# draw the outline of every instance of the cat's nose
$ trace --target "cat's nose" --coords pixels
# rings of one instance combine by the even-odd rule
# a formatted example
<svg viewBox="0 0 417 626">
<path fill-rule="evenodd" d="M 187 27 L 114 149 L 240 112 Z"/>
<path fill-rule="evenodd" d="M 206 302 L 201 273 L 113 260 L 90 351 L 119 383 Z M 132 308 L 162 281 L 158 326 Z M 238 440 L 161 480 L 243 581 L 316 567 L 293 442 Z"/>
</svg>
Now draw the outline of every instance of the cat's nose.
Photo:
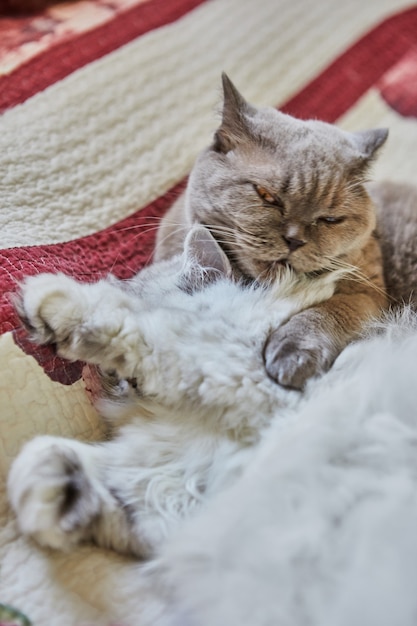
<svg viewBox="0 0 417 626">
<path fill-rule="evenodd" d="M 296 238 L 285 236 L 283 236 L 283 238 L 286 243 L 288 247 L 290 252 L 292 252 L 301 247 L 305 245 L 306 242 L 302 240 Z"/>
</svg>

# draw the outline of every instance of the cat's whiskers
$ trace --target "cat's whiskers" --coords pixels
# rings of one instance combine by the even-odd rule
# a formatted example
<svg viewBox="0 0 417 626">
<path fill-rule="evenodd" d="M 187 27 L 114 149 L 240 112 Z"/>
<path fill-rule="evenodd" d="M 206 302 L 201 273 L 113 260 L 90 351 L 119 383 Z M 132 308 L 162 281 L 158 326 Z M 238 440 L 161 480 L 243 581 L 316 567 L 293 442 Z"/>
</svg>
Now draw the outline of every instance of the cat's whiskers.
<svg viewBox="0 0 417 626">
<path fill-rule="evenodd" d="M 261 238 L 260 234 L 255 234 L 239 225 L 237 229 L 238 234 L 242 241 L 244 241 L 250 245 L 255 248 L 263 248 L 269 242 L 265 238 Z"/>
<path fill-rule="evenodd" d="M 243 228 L 241 224 L 237 223 L 233 226 L 229 226 L 222 224 L 204 222 L 204 226 L 210 230 L 218 242 L 226 246 L 227 246 L 229 250 L 232 245 L 241 249 L 242 251 L 247 253 L 247 250 L 244 245 L 248 246 L 252 249 L 263 249 L 267 241 L 260 240 L 259 235 L 256 235 Z M 219 234 L 223 238 L 219 239 Z"/>
<path fill-rule="evenodd" d="M 225 234 L 233 236 L 235 236 L 236 232 L 236 231 L 235 227 L 231 227 L 221 224 L 209 224 L 205 222 L 204 225 L 207 228 L 214 234 L 218 233 Z"/>
<path fill-rule="evenodd" d="M 348 192 L 357 191 L 355 190 L 359 189 L 363 192 L 363 185 L 370 181 L 367 177 L 363 177 L 355 180 L 345 185 L 344 189 Z"/>
<path fill-rule="evenodd" d="M 141 224 L 135 224 L 121 228 L 116 229 L 119 232 L 128 232 L 134 230 L 142 229 L 149 226 L 152 228 L 158 228 L 160 224 L 160 219 L 155 219 L 152 223 L 148 222 Z"/>
<path fill-rule="evenodd" d="M 162 218 L 160 217 L 148 217 L 144 223 L 140 224 L 135 224 L 121 228 L 117 228 L 117 232 L 127 233 L 132 231 L 139 230 L 141 234 L 147 234 L 148 232 L 157 231 L 160 225 Z"/>
<path fill-rule="evenodd" d="M 161 242 L 165 242 L 168 239 L 180 233 L 187 233 L 189 229 L 189 227 L 183 224 L 179 223 L 166 235 L 166 236 L 160 239 Z"/>
<path fill-rule="evenodd" d="M 334 258 L 330 260 L 330 264 L 325 268 L 331 270 L 345 270 L 349 276 L 349 280 L 365 285 L 371 288 L 382 295 L 386 296 L 386 291 L 382 288 L 377 285 L 372 281 L 356 266 L 340 259 Z"/>
<path fill-rule="evenodd" d="M 152 225 L 140 224 L 129 226 L 118 230 L 118 232 L 125 232 L 138 231 L 133 235 L 132 240 L 133 242 L 145 235 L 152 232 L 158 231 L 160 223 L 161 218 L 154 217 L 156 218 L 150 218 L 154 221 Z M 116 266 L 123 252 L 122 251 L 114 258 L 112 265 L 108 268 L 108 273 L 111 274 Z M 127 269 L 132 272 L 132 276 L 137 273 L 140 268 L 137 267 L 133 268 L 129 266 L 124 265 L 125 269 Z M 144 265 L 146 265 L 151 261 L 153 254 L 153 250 L 145 261 Z M 179 224 L 183 230 L 185 228 L 184 226 Z M 175 232 L 181 229 L 179 228 Z"/>
<path fill-rule="evenodd" d="M 210 225 L 204 224 L 213 234 L 218 242 L 228 246 L 234 245 L 241 248 L 243 252 L 245 249 L 242 244 L 245 244 L 253 249 L 263 247 L 265 242 L 260 241 L 259 237 L 246 232 L 239 228 L 232 228 L 215 225 Z M 222 235 L 223 241 L 220 240 L 218 235 Z"/>
</svg>

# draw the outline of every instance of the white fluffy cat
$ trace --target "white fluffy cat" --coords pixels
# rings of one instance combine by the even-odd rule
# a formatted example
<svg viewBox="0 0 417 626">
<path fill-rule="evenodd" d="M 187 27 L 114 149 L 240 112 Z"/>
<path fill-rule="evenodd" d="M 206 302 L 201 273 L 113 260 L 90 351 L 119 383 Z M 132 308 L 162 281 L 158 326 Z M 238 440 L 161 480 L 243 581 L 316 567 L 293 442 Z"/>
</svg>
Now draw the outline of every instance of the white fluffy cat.
<svg viewBox="0 0 417 626">
<path fill-rule="evenodd" d="M 189 520 L 165 543 L 151 579 L 150 591 L 157 588 L 161 616 L 148 621 L 153 626 L 350 626 L 415 626 L 417 620 L 417 315 L 405 308 L 402 313 L 376 328 L 376 334 L 347 348 L 327 375 L 317 382 L 311 396 L 284 422 L 274 421 L 257 447 L 246 470 L 234 483 L 212 498 L 194 518 Z M 148 570 L 144 582 L 152 576 Z"/>
<path fill-rule="evenodd" d="M 410 310 L 373 331 L 369 338 L 347 347 L 326 376 L 311 382 L 303 395 L 279 387 L 265 376 L 261 351 L 268 331 L 298 310 L 332 294 L 334 274 L 301 280 L 288 273 L 272 288 L 246 287 L 229 281 L 229 263 L 206 230 L 198 227 L 189 235 L 184 255 L 172 262 L 148 268 L 129 284 L 106 281 L 86 286 L 63 276 L 43 275 L 26 280 L 22 288 L 20 312 L 38 342 L 56 341 L 60 354 L 72 358 L 82 358 L 118 373 L 105 382 L 115 399 L 102 401 L 102 410 L 120 428 L 112 441 L 91 445 L 55 437 L 38 437 L 26 445 L 14 462 L 9 477 L 9 496 L 22 530 L 44 545 L 65 549 L 84 539 L 140 555 L 148 555 L 157 549 L 157 558 L 138 573 L 138 588 L 148 588 L 147 602 L 131 626 L 352 626 L 416 626 L 417 535 L 417 318 Z"/>
<path fill-rule="evenodd" d="M 297 277 L 289 270 L 271 288 L 238 285 L 227 278 L 231 268 L 225 255 L 207 230 L 198 226 L 189 234 L 183 255 L 146 269 L 125 285 L 108 279 L 87 286 L 62 275 L 45 274 L 26 279 L 18 306 L 22 318 L 38 343 L 55 342 L 59 354 L 70 359 L 81 359 L 117 374 L 105 382 L 117 381 L 110 392 L 118 401 L 102 401 L 100 409 L 114 424 L 122 424 L 111 441 L 91 445 L 58 437 L 40 436 L 26 444 L 12 466 L 8 481 L 10 499 L 22 532 L 35 538 L 42 545 L 66 550 L 83 539 L 124 552 L 148 557 L 174 526 L 196 506 L 229 482 L 245 465 L 264 428 L 299 402 L 300 392 L 285 390 L 268 378 L 263 365 L 262 349 L 269 332 L 296 312 L 330 297 L 340 273 L 329 273 L 315 278 Z"/>
</svg>

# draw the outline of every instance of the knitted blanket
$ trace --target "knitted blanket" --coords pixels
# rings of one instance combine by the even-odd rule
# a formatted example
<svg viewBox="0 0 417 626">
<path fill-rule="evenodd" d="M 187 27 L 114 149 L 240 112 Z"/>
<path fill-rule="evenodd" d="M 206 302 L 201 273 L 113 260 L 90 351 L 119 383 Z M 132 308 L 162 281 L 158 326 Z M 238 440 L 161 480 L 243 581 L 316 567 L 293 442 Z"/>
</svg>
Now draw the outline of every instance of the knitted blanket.
<svg viewBox="0 0 417 626">
<path fill-rule="evenodd" d="M 35 626 L 139 625 L 146 597 L 137 586 L 137 563 L 97 548 L 85 546 L 68 555 L 45 551 L 20 536 L 6 500 L 5 484 L 8 468 L 23 442 L 37 434 L 44 433 L 96 440 L 104 436 L 102 424 L 90 402 L 82 363 L 69 364 L 57 358 L 51 350 L 35 348 L 20 328 L 10 298 L 25 275 L 58 270 L 87 281 L 112 273 L 126 279 L 151 260 L 157 222 L 182 189 L 198 151 L 209 143 L 217 122 L 221 72 L 225 70 L 247 99 L 257 105 L 274 105 L 301 118 L 319 118 L 352 130 L 384 126 L 390 127 L 390 138 L 374 169 L 374 178 L 415 182 L 417 133 L 417 7 L 406 0 L 352 0 L 346 3 L 328 0 L 313 4 L 306 0 L 84 0 L 56 5 L 37 15 L 0 19 L 0 590 L 0 602 L 20 609 Z"/>
</svg>

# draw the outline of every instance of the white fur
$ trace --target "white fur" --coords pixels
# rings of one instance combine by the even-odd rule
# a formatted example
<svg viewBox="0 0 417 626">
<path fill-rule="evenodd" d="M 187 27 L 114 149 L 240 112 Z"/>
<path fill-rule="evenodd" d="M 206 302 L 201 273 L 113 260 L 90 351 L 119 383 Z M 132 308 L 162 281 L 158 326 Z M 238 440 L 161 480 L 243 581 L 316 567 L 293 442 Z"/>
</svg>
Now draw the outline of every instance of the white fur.
<svg viewBox="0 0 417 626">
<path fill-rule="evenodd" d="M 153 626 L 253 626 L 349 626 L 415 626 L 417 565 L 417 368 L 417 318 L 411 313 L 380 327 L 380 333 L 347 348 L 326 377 L 311 382 L 304 396 L 278 387 L 264 375 L 261 349 L 268 332 L 297 310 L 333 293 L 331 276 L 301 284 L 289 274 L 278 286 L 267 290 L 246 289 L 222 279 L 190 296 L 174 286 L 184 269 L 181 264 L 159 277 L 154 267 L 144 273 L 126 289 L 107 281 L 89 287 L 63 277 L 42 276 L 28 280 L 23 287 L 23 308 L 39 341 L 58 337 L 60 351 L 75 358 L 79 354 L 138 379 L 144 397 L 125 395 L 130 417 L 112 441 L 94 446 L 57 438 L 38 437 L 25 446 L 13 465 L 9 478 L 9 496 L 22 530 L 44 545 L 66 549 L 79 540 L 91 539 L 121 551 L 147 555 L 160 545 L 159 557 L 138 576 L 138 584 L 148 588 L 150 606 L 162 611 L 149 622 Z M 70 482 L 83 488 L 75 506 L 64 514 L 65 486 Z M 68 471 L 68 464 L 78 465 L 78 471 Z M 114 406 L 106 408 L 116 421 Z"/>
<path fill-rule="evenodd" d="M 184 517 L 212 493 L 217 491 L 241 471 L 261 433 L 278 411 L 298 405 L 300 393 L 280 388 L 265 375 L 261 350 L 269 332 L 301 309 L 333 295 L 337 274 L 314 279 L 297 278 L 289 271 L 278 284 L 268 288 L 245 288 L 222 278 L 192 294 L 179 290 L 174 279 L 186 275 L 195 259 L 189 254 L 167 282 L 165 271 L 148 270 L 127 286 L 104 280 L 92 285 L 81 284 L 63 275 L 44 275 L 28 278 L 22 288 L 22 311 L 37 342 L 55 341 L 60 355 L 73 359 L 79 358 L 116 372 L 121 379 L 137 379 L 140 397 L 129 394 L 118 403 L 119 412 L 130 414 L 112 441 L 92 446 L 57 438 L 37 437 L 26 445 L 12 466 L 9 478 L 10 499 L 23 532 L 34 537 L 43 545 L 66 549 L 78 541 L 92 538 L 98 543 L 125 552 L 148 555 Z M 102 412 L 117 422 L 117 411 L 112 403 L 101 402 Z M 68 458 L 76 459 L 76 468 L 68 467 Z M 69 500 L 76 490 L 76 504 L 68 506 Z"/>
<path fill-rule="evenodd" d="M 246 471 L 233 485 L 211 500 L 200 514 L 190 521 L 164 546 L 155 576 L 164 589 L 169 608 L 162 623 L 207 626 L 227 625 L 334 626 L 415 626 L 417 611 L 415 585 L 417 574 L 417 318 L 406 312 L 402 319 L 393 321 L 380 336 L 352 345 L 340 357 L 332 371 L 310 389 L 310 394 L 289 421 L 272 423 Z"/>
</svg>

